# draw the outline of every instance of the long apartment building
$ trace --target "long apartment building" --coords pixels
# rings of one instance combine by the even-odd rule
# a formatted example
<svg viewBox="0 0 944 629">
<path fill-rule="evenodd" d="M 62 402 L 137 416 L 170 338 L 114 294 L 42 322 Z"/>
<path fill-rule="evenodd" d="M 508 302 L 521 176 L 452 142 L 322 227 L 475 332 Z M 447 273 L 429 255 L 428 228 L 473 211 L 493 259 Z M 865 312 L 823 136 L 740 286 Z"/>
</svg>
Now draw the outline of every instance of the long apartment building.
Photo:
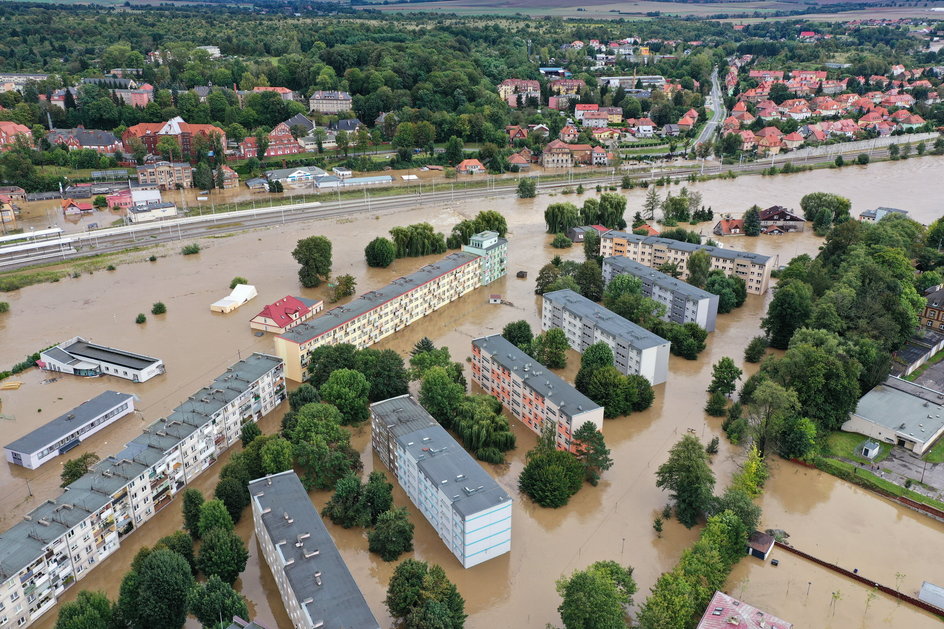
<svg viewBox="0 0 944 629">
<path fill-rule="evenodd" d="M 625 257 L 619 256 L 612 256 L 604 259 L 602 269 L 604 282 L 608 284 L 616 276 L 626 274 L 638 278 L 642 285 L 642 294 L 665 306 L 666 311 L 662 319 L 682 324 L 692 322 L 711 332 L 715 330 L 719 297 L 695 286 Z"/>
<path fill-rule="evenodd" d="M 290 470 L 249 482 L 255 532 L 263 555 L 274 578 L 287 613 L 294 629 L 379 629 L 379 625 L 345 563 L 332 538 L 295 472 Z"/>
<path fill-rule="evenodd" d="M 151 518 L 238 439 L 242 424 L 257 421 L 276 407 L 286 397 L 282 361 L 274 356 L 256 353 L 228 368 L 208 386 L 199 390 L 165 418 L 153 423 L 116 455 L 105 458 L 53 500 L 47 500 L 0 536 L 0 629 L 29 626 L 56 604 L 58 596 L 119 547 L 122 539 Z"/>
<path fill-rule="evenodd" d="M 349 343 L 361 348 L 369 346 L 415 322 L 473 290 L 506 274 L 507 240 L 490 236 L 488 231 L 473 236 L 471 250 L 449 254 L 437 262 L 423 267 L 411 274 L 394 280 L 387 286 L 365 293 L 347 304 L 336 307 L 309 321 L 295 327 L 274 338 L 276 354 L 286 362 L 286 377 L 299 382 L 307 378 L 306 369 L 312 351 L 320 346 Z"/>
<path fill-rule="evenodd" d="M 404 395 L 371 404 L 372 444 L 375 451 L 397 480 L 414 505 L 420 510 L 465 569 L 511 551 L 512 499 L 498 484 L 414 398 Z"/>
<path fill-rule="evenodd" d="M 576 446 L 572 434 L 588 421 L 602 432 L 604 409 L 500 335 L 493 335 L 472 340 L 472 379 L 488 393 L 501 401 L 512 414 L 539 436 L 546 427 L 554 427 L 557 449 L 575 452 Z"/>
<path fill-rule="evenodd" d="M 43 370 L 89 377 L 109 375 L 130 380 L 134 382 L 144 382 L 155 376 L 165 373 L 165 366 L 160 359 L 92 343 L 81 337 L 75 337 L 67 341 L 43 351 L 37 364 Z"/>
<path fill-rule="evenodd" d="M 542 308 L 542 330 L 557 328 L 564 332 L 572 348 L 581 353 L 593 344 L 602 341 L 612 349 L 614 356 L 614 366 L 623 374 L 637 374 L 645 376 L 653 386 L 662 383 L 667 379 L 670 342 L 571 290 L 560 290 L 544 294 Z"/>
<path fill-rule="evenodd" d="M 656 268 L 664 264 L 676 264 L 683 280 L 688 278 L 687 259 L 695 251 L 704 249 L 711 257 L 711 270 L 720 270 L 729 276 L 736 276 L 744 279 L 748 293 L 761 294 L 767 292 L 771 273 L 778 263 L 778 255 L 771 256 L 750 252 L 746 252 L 706 245 L 688 243 L 655 236 L 643 236 L 614 230 L 601 234 L 600 255 L 605 258 L 612 256 L 623 256 L 652 268 Z"/>
</svg>

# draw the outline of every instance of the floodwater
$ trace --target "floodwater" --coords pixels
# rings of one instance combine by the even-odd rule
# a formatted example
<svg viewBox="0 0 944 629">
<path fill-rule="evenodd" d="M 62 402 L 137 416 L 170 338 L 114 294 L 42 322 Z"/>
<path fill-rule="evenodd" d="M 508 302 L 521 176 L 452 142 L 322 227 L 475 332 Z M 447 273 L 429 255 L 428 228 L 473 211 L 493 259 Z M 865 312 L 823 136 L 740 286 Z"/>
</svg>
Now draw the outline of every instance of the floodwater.
<svg viewBox="0 0 944 629">
<path fill-rule="evenodd" d="M 12 440 L 107 388 L 137 393 L 141 412 L 105 429 L 82 447 L 104 456 L 115 453 L 148 422 L 164 414 L 248 351 L 272 351 L 271 337 L 254 337 L 247 322 L 262 306 L 288 294 L 324 298 L 327 289 L 300 289 L 290 252 L 297 238 L 317 234 L 329 235 L 334 245 L 335 273 L 353 273 L 362 292 L 438 258 L 397 260 L 389 269 L 367 269 L 361 252 L 365 242 L 397 225 L 427 220 L 441 231 L 484 208 L 501 211 L 509 219 L 509 276 L 477 290 L 377 345 L 405 354 L 422 335 L 449 347 L 455 360 L 466 360 L 473 337 L 500 332 L 505 323 L 522 318 L 539 328 L 538 303 L 532 287 L 539 267 L 555 254 L 543 229 L 543 210 L 550 202 L 581 200 L 573 195 L 542 196 L 527 200 L 500 198 L 275 227 L 224 238 L 204 239 L 201 254 L 181 257 L 178 246 L 164 245 L 155 264 L 145 261 L 150 252 L 134 252 L 116 269 L 4 294 L 12 309 L 0 318 L 0 364 L 9 365 L 35 350 L 76 335 L 164 359 L 168 373 L 141 385 L 110 378 L 87 380 L 66 376 L 42 385 L 47 376 L 36 369 L 12 378 L 24 382 L 18 391 L 2 391 L 4 439 Z M 397 487 L 395 503 L 408 506 L 416 526 L 415 557 L 441 564 L 465 598 L 469 627 L 537 627 L 559 622 L 554 580 L 599 559 L 617 559 L 634 567 L 641 601 L 661 572 L 671 568 L 698 533 L 670 520 L 659 540 L 651 522 L 669 498 L 655 487 L 654 475 L 668 448 L 688 430 L 706 441 L 719 434 L 722 447 L 712 462 L 721 488 L 728 482 L 742 455 L 721 436 L 721 420 L 702 414 L 712 364 L 725 354 L 740 362 L 746 344 L 757 334 L 768 296 L 750 296 L 742 309 L 719 317 L 717 328 L 697 362 L 671 357 L 669 380 L 656 388 L 656 402 L 650 410 L 604 423 L 604 433 L 615 463 L 598 487 L 585 486 L 562 510 L 544 510 L 521 498 L 515 481 L 536 438 L 517 421 L 511 421 L 519 442 L 504 466 L 486 466 L 515 499 L 512 553 L 464 571 Z M 935 554 L 944 526 L 819 472 L 779 461 L 763 498 L 763 528 L 784 528 L 800 548 L 894 587 L 900 571 L 902 591 L 915 592 L 923 580 L 944 584 L 944 569 Z M 864 614 L 868 589 L 779 551 L 780 567 L 744 559 L 729 580 L 729 591 L 802 627 L 928 627 L 939 624 L 926 614 L 879 596 Z M 936 199 L 915 192 L 944 175 L 944 161 L 925 159 L 772 178 L 754 177 L 694 184 L 714 210 L 739 213 L 753 204 L 796 207 L 803 193 L 831 189 L 853 199 L 853 212 L 880 205 L 908 208 L 916 219 L 928 223 L 941 211 Z M 174 501 L 63 597 L 69 601 L 80 588 L 104 590 L 113 596 L 136 550 L 181 527 L 179 501 Z M 59 461 L 33 472 L 0 463 L 0 528 L 6 528 L 41 501 L 57 495 Z M 382 602 L 393 566 L 368 553 L 365 531 L 328 525 L 380 624 L 391 624 Z M 271 627 L 288 625 L 268 568 L 260 565 L 248 517 L 237 527 L 253 554 L 238 586 L 249 599 L 258 620 Z M 815 255 L 822 240 L 808 232 L 777 237 L 725 238 L 725 246 L 778 254 L 782 263 L 800 252 Z M 244 276 L 259 290 L 259 298 L 228 316 L 209 312 L 209 304 L 227 293 L 231 277 Z M 368 471 L 381 466 L 370 450 L 369 428 L 360 428 L 353 437 Z M 132 320 L 161 300 L 169 311 L 138 326 Z M 209 494 L 224 457 L 195 484 Z M 629 216 L 641 206 L 644 190 L 629 192 Z M 263 420 L 264 433 L 276 431 L 281 411 Z M 572 379 L 580 357 L 571 351 L 564 378 Z M 488 305 L 489 293 L 501 293 L 513 306 Z M 583 255 L 577 246 L 561 255 L 578 261 Z M 311 495 L 318 508 L 329 498 L 326 491 Z M 52 627 L 56 615 L 51 612 L 37 626 Z M 527 281 L 513 277 L 521 269 L 529 272 Z M 831 592 L 839 590 L 842 598 L 833 605 Z"/>
</svg>

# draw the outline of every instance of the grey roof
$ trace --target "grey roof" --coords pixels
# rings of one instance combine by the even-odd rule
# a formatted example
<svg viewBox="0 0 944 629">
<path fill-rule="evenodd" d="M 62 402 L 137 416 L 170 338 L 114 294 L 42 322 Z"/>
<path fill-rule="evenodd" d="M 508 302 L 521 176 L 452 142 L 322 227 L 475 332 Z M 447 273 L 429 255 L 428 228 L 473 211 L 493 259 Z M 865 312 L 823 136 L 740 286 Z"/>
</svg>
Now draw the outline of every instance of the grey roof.
<svg viewBox="0 0 944 629">
<path fill-rule="evenodd" d="M 423 267 L 411 274 L 395 279 L 389 284 L 377 290 L 365 293 L 347 304 L 333 308 L 320 316 L 287 331 L 279 337 L 299 344 L 304 343 L 378 307 L 383 304 L 415 289 L 480 257 L 474 254 L 459 252 L 448 255 L 439 261 Z"/>
<path fill-rule="evenodd" d="M 926 581 L 924 581 L 918 596 L 919 599 L 940 609 L 944 610 L 944 588 Z"/>
<path fill-rule="evenodd" d="M 322 302 L 324 300 L 316 299 L 310 299 L 299 296 L 294 296 L 293 298 L 299 301 L 306 306 L 310 308 Z"/>
<path fill-rule="evenodd" d="M 151 203 L 144 206 L 133 206 L 128 208 L 130 212 L 137 213 L 146 213 L 155 210 L 170 208 L 175 208 L 176 204 L 172 202 L 154 202 L 156 203 Z"/>
<path fill-rule="evenodd" d="M 213 85 L 207 85 L 205 86 L 194 86 L 191 91 L 193 91 L 198 97 L 202 98 L 206 98 L 213 89 Z"/>
<path fill-rule="evenodd" d="M 462 516 L 467 517 L 511 501 L 511 497 L 496 482 L 455 440 L 445 429 L 434 420 L 434 425 L 398 436 L 397 441 L 417 462 L 418 469 L 429 481 L 452 499 L 451 508 Z"/>
<path fill-rule="evenodd" d="M 370 405 L 371 413 L 385 423 L 387 432 L 395 437 L 410 433 L 429 426 L 437 424 L 436 420 L 408 393 L 400 396 L 377 402 Z"/>
<path fill-rule="evenodd" d="M 352 100 L 350 93 L 342 91 L 324 91 L 320 90 L 314 92 L 309 99 L 318 100 Z"/>
<path fill-rule="evenodd" d="M 331 123 L 329 128 L 336 131 L 344 131 L 348 132 L 355 131 L 364 124 L 358 119 L 354 118 L 352 119 L 343 119 L 333 123 Z"/>
<path fill-rule="evenodd" d="M 569 289 L 550 292 L 543 295 L 545 301 L 559 306 L 582 319 L 585 323 L 589 323 L 621 340 L 624 340 L 634 348 L 641 350 L 668 344 L 669 341 L 622 317 Z"/>
<path fill-rule="evenodd" d="M 52 144 L 63 142 L 70 137 L 75 137 L 81 147 L 94 146 L 111 146 L 119 141 L 112 132 L 108 131 L 92 129 L 75 128 L 73 129 L 54 129 L 47 134 L 48 141 Z"/>
<path fill-rule="evenodd" d="M 117 365 L 131 369 L 139 370 L 144 369 L 160 361 L 156 358 L 146 356 L 104 346 L 90 343 L 80 338 L 67 345 L 63 344 L 58 347 L 63 351 L 74 356 Z"/>
<path fill-rule="evenodd" d="M 725 259 L 743 259 L 748 260 L 755 264 L 765 265 L 772 257 L 752 252 L 746 252 L 713 246 L 689 243 L 674 240 L 657 236 L 643 236 L 616 230 L 612 230 L 605 233 L 600 237 L 614 237 L 626 239 L 628 242 L 667 246 L 668 248 L 689 253 L 698 250 L 704 250 L 712 256 Z"/>
<path fill-rule="evenodd" d="M 603 260 L 604 270 L 608 265 L 614 268 L 614 276 L 620 274 L 628 274 L 640 278 L 646 278 L 653 284 L 674 293 L 682 294 L 694 300 L 712 299 L 713 294 L 683 281 L 622 256 L 611 256 Z"/>
<path fill-rule="evenodd" d="M 271 509 L 260 516 L 271 542 L 278 545 L 285 560 L 293 563 L 281 567 L 299 603 L 306 608 L 314 624 L 324 620 L 324 629 L 379 629 L 379 624 L 373 615 L 322 520 L 296 474 L 292 470 L 249 482 L 249 492 L 262 510 Z M 274 573 L 280 567 L 270 566 Z"/>
<path fill-rule="evenodd" d="M 860 217 L 865 218 L 870 218 L 878 220 L 889 214 L 899 214 L 907 216 L 908 212 L 905 210 L 881 206 L 874 209 L 866 210 L 860 213 Z"/>
<path fill-rule="evenodd" d="M 132 395 L 113 391 L 107 391 L 87 401 L 20 438 L 5 446 L 8 449 L 23 453 L 32 453 L 40 450 L 79 429 L 114 407 L 134 397 Z"/>
<path fill-rule="evenodd" d="M 307 131 L 311 131 L 315 126 L 314 121 L 300 113 L 291 117 L 283 122 L 290 128 L 296 126 L 303 126 Z"/>
<path fill-rule="evenodd" d="M 233 618 L 233 623 L 226 629 L 267 629 L 264 626 L 253 621 L 246 621 L 242 619 L 237 616 Z"/>
<path fill-rule="evenodd" d="M 510 371 L 517 373 L 530 388 L 559 407 L 570 416 L 598 408 L 598 405 L 561 378 L 536 361 L 499 334 L 472 340 L 472 344 L 492 355 L 493 360 Z"/>
<path fill-rule="evenodd" d="M 188 169 L 192 168 L 190 164 L 185 162 L 175 162 L 159 161 L 143 165 L 136 166 L 136 170 L 139 172 L 160 167 L 170 167 Z"/>
<path fill-rule="evenodd" d="M 889 377 L 885 382 L 876 386 L 859 400 L 854 414 L 919 442 L 926 442 L 935 436 L 944 426 L 944 393 L 894 377 Z"/>
<path fill-rule="evenodd" d="M 324 170 L 315 166 L 309 166 L 307 167 L 302 167 L 278 169 L 267 171 L 265 173 L 266 178 L 270 181 L 279 179 L 283 179 L 296 172 L 301 171 L 306 171 L 313 176 L 318 176 L 326 174 Z"/>
</svg>

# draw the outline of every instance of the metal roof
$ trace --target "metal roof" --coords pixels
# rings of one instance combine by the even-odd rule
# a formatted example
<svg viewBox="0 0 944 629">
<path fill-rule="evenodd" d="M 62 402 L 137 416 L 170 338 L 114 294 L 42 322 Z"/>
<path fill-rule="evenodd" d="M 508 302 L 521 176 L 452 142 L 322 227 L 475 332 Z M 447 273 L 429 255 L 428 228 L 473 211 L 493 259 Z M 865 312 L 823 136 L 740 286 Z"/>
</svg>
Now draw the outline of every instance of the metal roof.
<svg viewBox="0 0 944 629">
<path fill-rule="evenodd" d="M 883 383 L 878 385 L 860 398 L 854 414 L 918 442 L 927 442 L 944 429 L 944 393 L 894 377 L 890 377 Z"/>
<path fill-rule="evenodd" d="M 474 254 L 458 252 L 453 253 L 434 263 L 423 267 L 411 274 L 396 279 L 382 288 L 363 294 L 356 299 L 344 305 L 336 307 L 313 319 L 296 326 L 278 337 L 300 344 L 307 342 L 335 328 L 425 284 L 481 257 Z"/>
<path fill-rule="evenodd" d="M 549 302 L 564 309 L 580 319 L 586 324 L 590 324 L 620 340 L 627 342 L 630 346 L 638 350 L 642 350 L 668 344 L 669 341 L 622 317 L 569 289 L 565 289 L 543 294 L 545 303 Z"/>
<path fill-rule="evenodd" d="M 5 446 L 6 449 L 29 454 L 36 452 L 78 430 L 113 408 L 132 398 L 132 395 L 113 391 L 106 391 L 74 408 Z"/>
<path fill-rule="evenodd" d="M 551 401 L 571 417 L 600 407 L 598 405 L 561 378 L 536 361 L 500 335 L 493 335 L 472 340 L 473 345 L 490 354 L 495 362 L 522 378 L 526 385 L 546 399 Z"/>
<path fill-rule="evenodd" d="M 664 246 L 668 248 L 689 253 L 698 250 L 703 250 L 713 257 L 732 260 L 743 259 L 759 265 L 765 265 L 772 257 L 752 252 L 746 252 L 713 246 L 683 242 L 658 236 L 642 236 L 615 230 L 611 230 L 603 234 L 600 238 L 613 237 L 624 239 L 630 242 Z"/>
<path fill-rule="evenodd" d="M 653 284 L 664 289 L 696 300 L 711 299 L 714 295 L 702 289 L 623 256 L 612 256 L 604 259 L 603 264 L 604 271 L 608 265 L 614 268 L 614 276 L 620 274 L 628 274 L 643 279 L 647 279 Z"/>
<path fill-rule="evenodd" d="M 136 370 L 142 370 L 161 361 L 159 359 L 91 343 L 79 337 L 74 341 L 57 347 L 67 353 L 78 357 L 116 365 Z"/>
<path fill-rule="evenodd" d="M 434 418 L 408 393 L 400 396 L 377 402 L 370 405 L 371 413 L 385 424 L 388 433 L 395 437 L 410 433 L 423 428 L 438 424 Z"/>
<path fill-rule="evenodd" d="M 323 621 L 323 629 L 379 629 L 379 624 L 373 615 L 322 520 L 315 509 L 298 476 L 291 470 L 249 482 L 249 491 L 260 510 L 262 523 L 272 543 L 277 546 L 288 565 L 270 567 L 272 571 L 282 570 L 298 601 L 307 611 L 313 624 Z"/>
<path fill-rule="evenodd" d="M 944 610 L 944 588 L 941 587 L 927 581 L 924 581 L 918 596 L 918 599 Z"/>
</svg>

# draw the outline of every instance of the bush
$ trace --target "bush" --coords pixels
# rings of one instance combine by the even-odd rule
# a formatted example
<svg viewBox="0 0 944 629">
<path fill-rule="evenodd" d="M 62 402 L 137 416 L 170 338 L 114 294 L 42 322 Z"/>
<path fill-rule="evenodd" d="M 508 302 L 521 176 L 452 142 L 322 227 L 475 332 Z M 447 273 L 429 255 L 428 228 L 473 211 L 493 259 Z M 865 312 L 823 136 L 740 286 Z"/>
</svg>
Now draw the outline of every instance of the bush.
<svg viewBox="0 0 944 629">
<path fill-rule="evenodd" d="M 183 247 L 181 251 L 183 255 L 191 255 L 199 253 L 201 249 L 200 245 L 196 243 L 192 243 Z"/>
<path fill-rule="evenodd" d="M 552 247 L 561 249 L 568 248 L 572 246 L 573 242 L 562 233 L 557 233 L 551 243 Z"/>
<path fill-rule="evenodd" d="M 9 311 L 10 310 L 10 306 L 8 302 L 0 302 L 0 313 L 5 313 Z"/>
<path fill-rule="evenodd" d="M 844 159 L 842 155 L 837 155 L 834 161 L 834 164 L 838 167 L 843 167 L 845 163 Z"/>
<path fill-rule="evenodd" d="M 530 178 L 520 179 L 517 189 L 518 198 L 534 198 L 536 195 L 537 188 L 535 180 Z"/>
<path fill-rule="evenodd" d="M 109 264 L 106 268 L 106 270 L 111 271 L 117 270 L 116 269 L 115 265 L 111 264 Z"/>
<path fill-rule="evenodd" d="M 157 257 L 155 255 L 151 255 L 148 259 L 152 262 L 156 262 L 157 261 Z"/>
<path fill-rule="evenodd" d="M 765 336 L 757 336 L 752 339 L 745 350 L 744 357 L 746 362 L 755 363 L 759 362 L 763 357 L 766 352 L 768 344 Z"/>
<path fill-rule="evenodd" d="M 157 315 L 165 314 L 167 312 L 167 308 L 163 302 L 157 302 L 153 304 L 151 311 L 152 314 Z"/>
<path fill-rule="evenodd" d="M 143 313 L 139 313 L 134 321 L 138 324 L 142 324 L 146 322 L 146 315 Z"/>
<path fill-rule="evenodd" d="M 382 237 L 377 237 L 368 244 L 365 249 L 365 255 L 368 266 L 373 267 L 386 268 L 393 262 L 396 257 L 396 248 L 393 242 L 386 238 Z"/>
<path fill-rule="evenodd" d="M 231 281 L 229 287 L 232 291 L 237 285 L 244 285 L 248 284 L 248 280 L 245 278 L 239 276 L 235 276 Z"/>
<path fill-rule="evenodd" d="M 856 163 L 860 165 L 867 165 L 870 161 L 870 156 L 866 153 L 860 153 L 856 159 Z"/>
</svg>

